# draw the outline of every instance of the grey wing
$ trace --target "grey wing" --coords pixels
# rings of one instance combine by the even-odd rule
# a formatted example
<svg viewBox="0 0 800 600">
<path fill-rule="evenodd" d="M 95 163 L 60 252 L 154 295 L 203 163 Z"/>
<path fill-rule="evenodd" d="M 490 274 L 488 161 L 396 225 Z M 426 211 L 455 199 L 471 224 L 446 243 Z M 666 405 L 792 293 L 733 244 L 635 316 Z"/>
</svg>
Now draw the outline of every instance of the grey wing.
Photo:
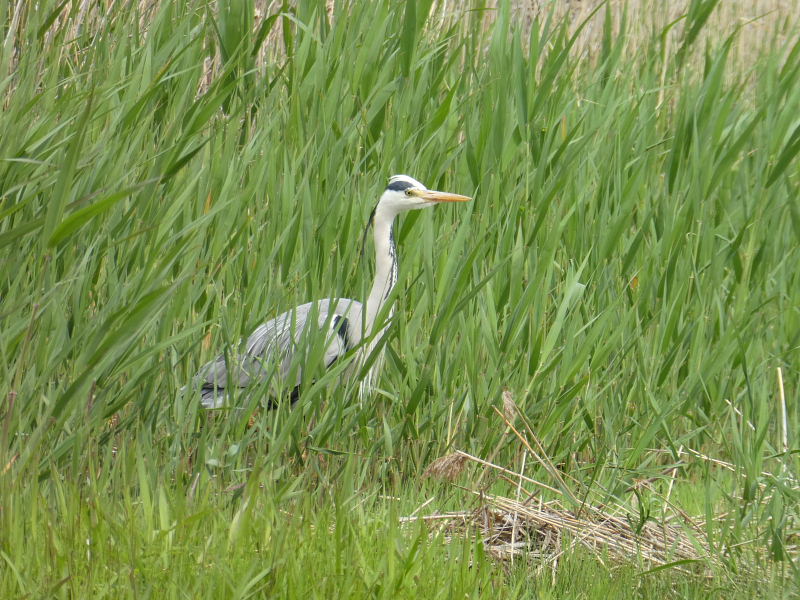
<svg viewBox="0 0 800 600">
<path fill-rule="evenodd" d="M 323 300 L 316 303 L 308 303 L 286 312 L 256 328 L 236 354 L 232 355 L 233 364 L 229 367 L 223 354 L 201 368 L 195 379 L 195 388 L 200 388 L 202 405 L 206 408 L 218 408 L 226 404 L 231 388 L 244 388 L 276 378 L 295 387 L 302 382 L 302 368 L 298 368 L 293 382 L 285 382 L 286 377 L 290 375 L 295 354 L 305 335 L 311 319 L 316 316 L 317 329 L 328 329 L 323 358 L 326 368 L 352 347 L 350 336 L 355 312 L 362 308 L 359 302 L 341 299 L 337 300 Z"/>
</svg>

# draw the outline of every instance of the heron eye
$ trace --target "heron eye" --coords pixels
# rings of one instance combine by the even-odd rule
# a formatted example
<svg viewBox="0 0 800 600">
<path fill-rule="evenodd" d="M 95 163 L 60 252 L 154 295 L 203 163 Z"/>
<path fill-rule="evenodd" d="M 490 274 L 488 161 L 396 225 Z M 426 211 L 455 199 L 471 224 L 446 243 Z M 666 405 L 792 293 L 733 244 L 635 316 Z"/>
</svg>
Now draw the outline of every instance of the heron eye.
<svg viewBox="0 0 800 600">
<path fill-rule="evenodd" d="M 406 196 L 411 196 L 410 188 L 406 188 L 404 192 Z"/>
</svg>

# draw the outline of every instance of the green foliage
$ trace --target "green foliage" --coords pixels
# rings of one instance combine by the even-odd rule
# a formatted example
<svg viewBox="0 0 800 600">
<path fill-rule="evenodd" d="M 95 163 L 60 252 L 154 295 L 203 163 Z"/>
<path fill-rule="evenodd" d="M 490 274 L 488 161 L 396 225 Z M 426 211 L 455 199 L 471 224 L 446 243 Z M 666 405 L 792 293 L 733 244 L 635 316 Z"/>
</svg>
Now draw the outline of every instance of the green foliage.
<svg viewBox="0 0 800 600">
<path fill-rule="evenodd" d="M 629 499 L 634 481 L 653 481 L 638 492 L 641 512 L 659 519 L 672 465 L 679 465 L 672 501 L 691 514 L 707 514 L 705 536 L 726 564 L 723 588 L 750 594 L 756 582 L 796 578 L 798 386 L 800 373 L 800 233 L 799 182 L 800 45 L 764 50 L 749 73 L 730 63 L 737 32 L 708 47 L 700 70 L 688 70 L 690 54 L 717 1 L 691 1 L 675 56 L 663 49 L 673 23 L 628 53 L 625 22 L 600 6 L 593 19 L 604 24 L 600 50 L 588 57 L 575 51 L 583 27 L 545 17 L 524 30 L 514 23 L 507 2 L 491 14 L 479 3 L 441 19 L 429 0 L 345 3 L 327 15 L 323 3 L 300 3 L 255 20 L 253 2 L 164 2 L 145 12 L 134 3 L 116 4 L 113 16 L 75 31 L 60 25 L 80 4 L 52 1 L 23 5 L 0 50 L 0 410 L 0 596 L 120 597 L 120 588 L 137 597 L 367 596 L 374 597 L 571 596 L 582 580 L 591 596 L 699 594 L 700 581 L 632 567 L 616 583 L 588 557 L 569 552 L 555 580 L 525 564 L 504 573 L 470 540 L 452 543 L 397 521 L 434 496 L 436 509 L 461 508 L 471 499 L 419 479 L 429 461 L 455 448 L 514 465 L 520 451 L 494 410 L 507 387 L 558 468 L 610 504 Z M 399 223 L 401 286 L 378 392 L 363 404 L 336 371 L 317 380 L 294 410 L 263 411 L 258 404 L 208 415 L 179 391 L 199 366 L 278 312 L 311 299 L 332 296 L 364 297 L 370 285 L 369 261 L 360 260 L 358 242 L 371 207 L 391 173 L 409 173 L 433 187 L 475 196 L 471 204 L 408 215 Z M 782 422 L 775 369 L 782 368 L 789 420 Z M 732 471 L 687 456 L 687 447 L 728 462 Z M 541 465 L 529 464 L 529 476 L 555 484 Z M 745 585 L 736 573 L 757 574 Z"/>
</svg>

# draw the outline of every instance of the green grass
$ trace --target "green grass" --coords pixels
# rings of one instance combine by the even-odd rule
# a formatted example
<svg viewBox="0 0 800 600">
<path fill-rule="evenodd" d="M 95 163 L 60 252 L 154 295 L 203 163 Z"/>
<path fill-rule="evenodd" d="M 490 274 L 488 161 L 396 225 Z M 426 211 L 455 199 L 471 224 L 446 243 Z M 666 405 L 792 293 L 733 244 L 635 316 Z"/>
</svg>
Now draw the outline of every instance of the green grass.
<svg viewBox="0 0 800 600">
<path fill-rule="evenodd" d="M 728 37 L 697 41 L 716 2 L 694 0 L 683 23 L 654 28 L 634 45 L 615 11 L 600 9 L 591 22 L 606 29 L 600 45 L 587 53 L 574 48 L 576 25 L 546 17 L 525 29 L 503 2 L 498 10 L 470 9 L 428 19 L 430 0 L 362 2 L 336 6 L 332 17 L 313 1 L 257 21 L 250 1 L 222 14 L 212 2 L 114 3 L 104 17 L 53 1 L 1 7 L 0 99 L 0 556 L 1 597 L 532 597 L 790 596 L 797 591 L 800 339 L 800 48 L 795 31 L 741 63 L 730 56 L 748 28 L 730 26 Z M 500 566 L 475 539 L 446 539 L 398 521 L 429 500 L 422 513 L 476 507 L 474 495 L 421 477 L 430 461 L 457 448 L 519 469 L 523 449 L 495 412 L 507 387 L 553 462 L 591 502 L 626 506 L 633 518 L 664 519 L 668 499 L 703 523 L 705 541 L 720 560 L 704 577 L 605 561 L 569 550 L 552 571 L 533 562 Z M 431 187 L 475 196 L 472 204 L 407 215 L 399 224 L 401 286 L 378 392 L 362 404 L 332 376 L 318 380 L 295 409 L 208 414 L 177 391 L 205 361 L 268 318 L 309 299 L 340 295 L 363 298 L 371 282 L 370 260 L 358 259 L 363 223 L 390 174 L 408 172 Z M 555 486 L 553 474 L 529 457 L 526 475 Z M 510 496 L 516 487 L 488 476 L 480 484 Z M 732 471 L 686 453 L 688 448 L 731 464 Z M 473 489 L 479 475 L 470 467 L 456 483 Z M 783 421 L 776 372 L 783 374 L 787 419 Z"/>
</svg>

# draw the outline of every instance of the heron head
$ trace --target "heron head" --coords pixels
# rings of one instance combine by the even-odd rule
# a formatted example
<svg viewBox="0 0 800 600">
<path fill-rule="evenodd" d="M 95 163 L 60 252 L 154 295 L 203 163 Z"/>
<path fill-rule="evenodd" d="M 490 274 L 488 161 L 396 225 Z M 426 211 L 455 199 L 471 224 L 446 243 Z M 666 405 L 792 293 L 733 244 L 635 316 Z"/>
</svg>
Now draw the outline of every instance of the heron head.
<svg viewBox="0 0 800 600">
<path fill-rule="evenodd" d="M 461 202 L 470 200 L 470 197 L 451 193 L 432 190 L 428 190 L 422 183 L 407 175 L 393 175 L 379 201 L 379 207 L 385 207 L 397 213 L 417 209 L 427 208 L 441 202 Z"/>
</svg>

